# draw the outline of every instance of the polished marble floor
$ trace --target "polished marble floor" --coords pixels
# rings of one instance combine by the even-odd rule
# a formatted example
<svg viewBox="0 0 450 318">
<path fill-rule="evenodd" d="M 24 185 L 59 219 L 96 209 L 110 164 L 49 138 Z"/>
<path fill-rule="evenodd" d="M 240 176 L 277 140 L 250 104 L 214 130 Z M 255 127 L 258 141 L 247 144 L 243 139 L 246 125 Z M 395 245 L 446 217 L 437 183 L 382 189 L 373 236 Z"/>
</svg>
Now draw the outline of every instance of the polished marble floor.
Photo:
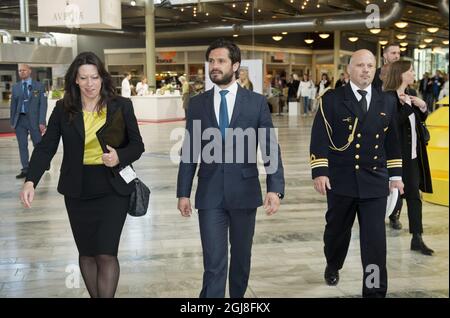
<svg viewBox="0 0 450 318">
<path fill-rule="evenodd" d="M 311 183 L 308 153 L 312 117 L 274 116 L 274 123 L 279 129 L 279 139 L 282 150 L 286 177 L 286 196 L 278 213 L 271 217 L 266 216 L 262 208 L 258 211 L 252 261 L 252 270 L 246 297 L 254 298 L 265 297 L 360 297 L 362 270 L 360 259 L 357 221 L 354 226 L 351 244 L 339 285 L 335 287 L 326 286 L 322 278 L 325 264 L 322 240 L 326 199 L 315 192 Z M 147 151 L 135 165 L 139 176 L 152 188 L 150 213 L 140 218 L 127 217 L 118 254 L 122 272 L 116 297 L 198 297 L 202 282 L 202 255 L 197 217 L 182 218 L 176 208 L 177 201 L 175 197 L 177 165 L 170 161 L 170 150 L 177 150 L 176 141 L 170 140 L 170 134 L 175 128 L 183 127 L 184 122 L 140 125 Z M 50 172 L 45 173 L 36 193 L 32 210 L 22 209 L 18 197 L 22 182 L 14 178 L 19 170 L 19 157 L 15 137 L 0 138 L 0 297 L 89 297 L 77 269 L 77 255 L 62 197 L 56 190 L 62 151 L 61 146 L 53 161 Z M 437 252 L 431 258 L 409 250 L 410 237 L 407 227 L 407 216 L 402 214 L 403 230 L 397 231 L 387 228 L 388 244 L 388 266 L 389 284 L 388 297 L 449 297 L 449 208 L 424 202 L 423 214 L 426 243 Z"/>
</svg>

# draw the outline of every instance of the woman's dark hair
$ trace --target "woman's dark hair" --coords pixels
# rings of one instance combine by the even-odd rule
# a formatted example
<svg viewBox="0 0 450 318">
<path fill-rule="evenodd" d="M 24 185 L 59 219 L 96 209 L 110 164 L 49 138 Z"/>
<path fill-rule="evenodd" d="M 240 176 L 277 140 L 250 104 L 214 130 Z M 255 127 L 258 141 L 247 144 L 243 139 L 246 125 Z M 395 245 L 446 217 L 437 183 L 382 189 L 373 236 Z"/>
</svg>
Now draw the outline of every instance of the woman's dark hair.
<svg viewBox="0 0 450 318">
<path fill-rule="evenodd" d="M 393 63 L 389 66 L 387 74 L 385 76 L 385 80 L 383 83 L 383 89 L 386 91 L 395 91 L 401 86 L 402 82 L 402 74 L 406 72 L 411 68 L 412 64 L 410 61 L 406 60 L 401 60 Z"/>
<path fill-rule="evenodd" d="M 76 82 L 79 67 L 86 65 L 92 65 L 96 66 L 99 75 L 102 80 L 102 86 L 100 92 L 100 98 L 98 104 L 96 105 L 96 109 L 99 113 L 105 105 L 116 96 L 115 90 L 113 85 L 111 76 L 106 70 L 103 63 L 98 56 L 91 52 L 82 52 L 76 57 L 69 67 L 65 75 L 64 94 L 63 103 L 64 101 L 64 109 L 69 115 L 69 121 L 72 121 L 76 113 L 80 112 L 82 110 L 80 88 Z"/>
<path fill-rule="evenodd" d="M 225 48 L 228 49 L 228 55 L 233 65 L 234 64 L 238 62 L 241 63 L 241 53 L 239 48 L 237 45 L 230 41 L 222 38 L 220 38 L 211 43 L 206 52 L 205 56 L 207 61 L 209 60 L 209 56 L 211 51 L 215 49 L 221 48 Z M 239 68 L 235 73 L 236 79 L 239 78 Z"/>
</svg>

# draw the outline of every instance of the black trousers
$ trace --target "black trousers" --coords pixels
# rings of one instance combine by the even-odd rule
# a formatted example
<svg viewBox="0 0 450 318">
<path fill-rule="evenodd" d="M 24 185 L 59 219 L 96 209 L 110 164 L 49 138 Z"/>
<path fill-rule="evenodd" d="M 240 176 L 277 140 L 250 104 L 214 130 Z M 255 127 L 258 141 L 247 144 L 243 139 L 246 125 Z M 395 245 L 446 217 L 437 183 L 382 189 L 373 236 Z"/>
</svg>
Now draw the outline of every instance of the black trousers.
<svg viewBox="0 0 450 318">
<path fill-rule="evenodd" d="M 342 268 L 348 251 L 351 237 L 351 230 L 357 214 L 360 228 L 360 246 L 363 269 L 363 287 L 362 291 L 363 297 L 385 297 L 387 289 L 386 248 L 385 218 L 387 197 L 367 199 L 362 199 L 336 195 L 329 191 L 327 195 L 328 209 L 326 216 L 326 225 L 324 235 L 324 250 L 328 266 L 333 269 L 338 270 Z"/>
<path fill-rule="evenodd" d="M 243 298 L 247 288 L 250 273 L 251 259 L 251 251 L 255 226 L 256 209 L 242 210 L 210 209 L 206 210 L 199 210 L 199 221 L 203 255 L 204 270 L 203 279 L 203 286 L 200 295 L 201 298 L 224 298 L 228 268 L 228 232 L 231 247 L 230 252 L 231 255 L 229 277 L 229 293 L 231 298 Z"/>
<path fill-rule="evenodd" d="M 409 224 L 409 233 L 423 234 L 422 214 L 422 203 L 419 190 L 420 178 L 420 172 L 419 161 L 416 159 L 412 159 L 404 164 L 404 169 L 402 178 L 405 186 L 403 198 L 406 199 Z"/>
</svg>

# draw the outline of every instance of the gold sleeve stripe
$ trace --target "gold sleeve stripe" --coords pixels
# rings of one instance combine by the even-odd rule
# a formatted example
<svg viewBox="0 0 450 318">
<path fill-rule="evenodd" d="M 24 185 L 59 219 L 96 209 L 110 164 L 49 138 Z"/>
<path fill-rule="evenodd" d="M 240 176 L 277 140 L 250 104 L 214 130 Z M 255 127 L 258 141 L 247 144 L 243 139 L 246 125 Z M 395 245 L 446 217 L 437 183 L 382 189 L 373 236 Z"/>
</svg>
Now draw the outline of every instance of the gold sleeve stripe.
<svg viewBox="0 0 450 318">
<path fill-rule="evenodd" d="M 388 164 L 390 162 L 402 162 L 402 159 L 390 159 L 392 160 L 387 160 Z"/>
<path fill-rule="evenodd" d="M 318 166 L 312 166 L 311 169 L 320 168 L 328 168 L 328 166 L 326 165 L 320 165 Z"/>
<path fill-rule="evenodd" d="M 311 164 L 312 169 L 313 168 L 318 167 L 328 167 L 328 163 L 314 163 L 316 164 Z"/>
<path fill-rule="evenodd" d="M 316 160 L 311 160 L 310 163 L 312 164 L 318 162 L 328 162 L 328 159 L 314 159 Z"/>
<path fill-rule="evenodd" d="M 402 165 L 387 165 L 387 167 L 388 169 L 393 168 L 402 168 Z"/>
</svg>

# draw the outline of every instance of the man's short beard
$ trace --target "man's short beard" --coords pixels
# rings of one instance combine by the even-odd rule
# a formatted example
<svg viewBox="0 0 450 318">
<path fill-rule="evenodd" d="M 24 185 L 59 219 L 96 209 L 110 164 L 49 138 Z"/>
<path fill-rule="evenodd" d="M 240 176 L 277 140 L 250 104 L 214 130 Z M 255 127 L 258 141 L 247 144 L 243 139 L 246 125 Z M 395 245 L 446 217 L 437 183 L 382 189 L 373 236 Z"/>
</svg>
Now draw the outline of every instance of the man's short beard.
<svg viewBox="0 0 450 318">
<path fill-rule="evenodd" d="M 233 79 L 234 72 L 233 71 L 231 72 L 223 75 L 222 79 L 218 80 L 217 79 L 213 79 L 211 72 L 210 73 L 210 78 L 212 82 L 218 85 L 226 85 L 230 83 Z"/>
</svg>

